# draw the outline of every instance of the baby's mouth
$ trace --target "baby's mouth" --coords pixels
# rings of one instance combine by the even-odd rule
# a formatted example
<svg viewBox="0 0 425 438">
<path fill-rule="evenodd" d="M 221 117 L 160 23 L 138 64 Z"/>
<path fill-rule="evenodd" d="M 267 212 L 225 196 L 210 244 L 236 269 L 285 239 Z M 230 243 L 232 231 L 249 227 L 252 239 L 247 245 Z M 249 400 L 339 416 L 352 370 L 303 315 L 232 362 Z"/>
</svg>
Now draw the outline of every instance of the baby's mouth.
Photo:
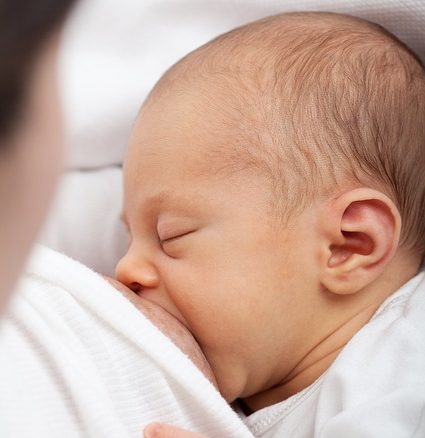
<svg viewBox="0 0 425 438">
<path fill-rule="evenodd" d="M 104 277 L 109 282 L 123 295 L 142 313 L 167 337 L 184 353 L 189 357 L 192 361 L 215 387 L 217 387 L 216 379 L 201 349 L 185 323 L 159 303 L 145 296 L 145 294 L 139 294 L 134 292 L 123 284 L 112 278 Z"/>
<path fill-rule="evenodd" d="M 161 309 L 180 323 L 185 329 L 191 333 L 190 327 L 185 319 L 174 305 L 167 301 L 162 298 L 157 292 L 149 290 L 139 291 L 135 292 L 141 299 L 149 302 L 156 306 L 160 307 Z"/>
</svg>

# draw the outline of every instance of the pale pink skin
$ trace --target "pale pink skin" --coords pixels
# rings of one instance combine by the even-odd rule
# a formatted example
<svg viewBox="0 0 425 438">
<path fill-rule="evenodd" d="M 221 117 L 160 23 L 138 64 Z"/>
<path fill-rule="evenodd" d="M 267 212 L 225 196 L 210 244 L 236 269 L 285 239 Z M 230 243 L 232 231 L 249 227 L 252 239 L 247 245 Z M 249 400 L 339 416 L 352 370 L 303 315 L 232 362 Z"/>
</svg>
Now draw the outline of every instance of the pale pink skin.
<svg viewBox="0 0 425 438">
<path fill-rule="evenodd" d="M 53 195 L 60 172 L 63 149 L 63 139 L 60 100 L 58 91 L 56 70 L 59 41 L 59 34 L 55 33 L 45 43 L 33 67 L 20 117 L 15 126 L 15 130 L 6 138 L 1 140 L 3 144 L 0 153 L 0 317 L 5 308 L 44 220 Z"/>
<path fill-rule="evenodd" d="M 216 388 L 217 386 L 216 380 L 211 368 L 198 344 L 190 332 L 178 319 L 173 316 L 162 307 L 140 296 L 118 281 L 108 277 L 104 277 L 141 312 L 173 342 L 182 352 L 186 354 L 197 367 Z"/>
</svg>

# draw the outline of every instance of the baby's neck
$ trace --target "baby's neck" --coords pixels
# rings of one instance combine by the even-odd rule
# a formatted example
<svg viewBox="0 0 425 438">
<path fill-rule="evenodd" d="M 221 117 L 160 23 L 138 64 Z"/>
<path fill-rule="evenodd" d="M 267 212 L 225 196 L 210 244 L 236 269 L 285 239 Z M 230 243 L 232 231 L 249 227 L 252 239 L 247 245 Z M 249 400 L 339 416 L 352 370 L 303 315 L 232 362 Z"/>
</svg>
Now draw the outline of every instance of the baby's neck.
<svg viewBox="0 0 425 438">
<path fill-rule="evenodd" d="M 376 311 L 379 305 L 372 305 L 363 309 L 347 321 L 319 343 L 303 357 L 286 377 L 277 385 L 272 388 L 254 395 L 244 400 L 245 404 L 253 411 L 255 411 L 282 401 L 286 399 L 307 387 L 311 384 L 327 370 L 341 351 L 356 332 L 360 330 L 370 319 Z"/>
<path fill-rule="evenodd" d="M 245 410 L 253 412 L 287 399 L 310 385 L 328 369 L 341 351 L 351 339 L 371 318 L 385 299 L 393 293 L 417 273 L 419 266 L 414 264 L 408 266 L 404 263 L 400 263 L 396 268 L 388 271 L 388 275 L 384 275 L 367 290 L 362 291 L 358 298 L 345 305 L 346 308 L 352 307 L 353 311 L 347 313 L 342 323 L 338 322 L 328 334 L 317 341 L 312 348 L 305 352 L 301 359 L 284 378 L 280 383 L 270 388 L 244 399 L 243 403 Z"/>
</svg>

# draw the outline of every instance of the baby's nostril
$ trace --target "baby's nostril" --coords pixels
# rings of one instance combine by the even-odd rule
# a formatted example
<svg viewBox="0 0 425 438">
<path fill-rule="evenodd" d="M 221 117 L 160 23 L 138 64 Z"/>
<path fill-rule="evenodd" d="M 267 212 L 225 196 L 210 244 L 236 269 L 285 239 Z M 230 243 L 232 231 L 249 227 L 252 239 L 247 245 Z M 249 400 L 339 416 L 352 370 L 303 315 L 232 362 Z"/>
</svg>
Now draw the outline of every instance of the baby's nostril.
<svg viewBox="0 0 425 438">
<path fill-rule="evenodd" d="M 142 287 L 139 283 L 135 282 L 134 282 L 127 286 L 134 292 L 137 293 L 141 292 L 142 288 Z"/>
</svg>

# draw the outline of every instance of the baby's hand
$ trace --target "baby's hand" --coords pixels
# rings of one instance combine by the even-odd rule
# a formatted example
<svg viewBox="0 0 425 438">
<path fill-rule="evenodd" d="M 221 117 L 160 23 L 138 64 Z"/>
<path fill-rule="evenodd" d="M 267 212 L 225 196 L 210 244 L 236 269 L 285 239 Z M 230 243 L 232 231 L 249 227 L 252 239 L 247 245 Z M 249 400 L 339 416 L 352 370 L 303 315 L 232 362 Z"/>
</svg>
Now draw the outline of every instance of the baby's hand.
<svg viewBox="0 0 425 438">
<path fill-rule="evenodd" d="M 150 423 L 144 430 L 144 437 L 147 438 L 206 438 L 205 436 L 191 432 L 169 425 L 157 423 Z"/>
</svg>

